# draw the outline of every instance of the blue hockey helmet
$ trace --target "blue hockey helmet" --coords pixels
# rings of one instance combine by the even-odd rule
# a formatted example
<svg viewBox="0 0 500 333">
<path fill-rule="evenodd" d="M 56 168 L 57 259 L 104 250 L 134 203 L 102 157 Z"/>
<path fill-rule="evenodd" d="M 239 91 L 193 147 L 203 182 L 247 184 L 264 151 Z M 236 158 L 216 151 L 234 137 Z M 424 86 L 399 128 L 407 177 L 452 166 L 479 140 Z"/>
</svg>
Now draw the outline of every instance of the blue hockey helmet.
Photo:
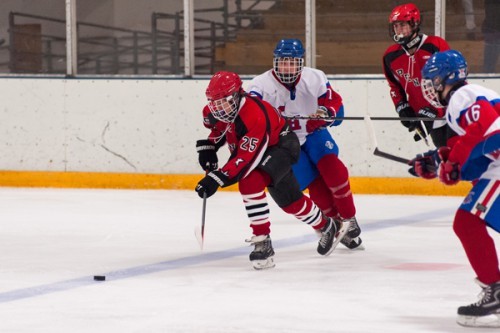
<svg viewBox="0 0 500 333">
<path fill-rule="evenodd" d="M 303 68 L 305 50 L 302 43 L 299 39 L 282 39 L 277 44 L 274 50 L 273 68 L 274 72 L 281 82 L 288 84 L 295 82 L 299 76 Z"/>
<path fill-rule="evenodd" d="M 466 60 L 460 52 L 455 50 L 448 50 L 443 52 L 439 52 L 432 55 L 426 63 L 422 70 L 422 83 L 421 88 L 424 96 L 428 102 L 437 107 L 442 107 L 446 102 L 446 96 L 439 96 L 444 90 L 445 86 L 450 85 L 452 86 L 461 83 L 465 82 L 468 74 L 468 69 Z"/>
<path fill-rule="evenodd" d="M 299 39 L 281 39 L 277 44 L 274 50 L 274 58 L 280 57 L 303 58 L 304 56 L 305 50 L 302 43 Z"/>
</svg>

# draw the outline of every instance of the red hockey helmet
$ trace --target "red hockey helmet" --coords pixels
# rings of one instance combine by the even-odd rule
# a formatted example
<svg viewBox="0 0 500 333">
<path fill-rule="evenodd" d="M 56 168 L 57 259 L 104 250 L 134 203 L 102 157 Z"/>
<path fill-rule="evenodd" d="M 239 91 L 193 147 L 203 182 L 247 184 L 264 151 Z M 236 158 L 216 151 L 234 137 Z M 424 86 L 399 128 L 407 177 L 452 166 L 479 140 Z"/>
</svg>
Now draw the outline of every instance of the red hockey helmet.
<svg viewBox="0 0 500 333">
<path fill-rule="evenodd" d="M 400 5 L 394 8 L 389 17 L 389 23 L 393 23 L 397 21 L 403 21 L 412 22 L 415 24 L 420 24 L 421 18 L 419 9 L 412 3 Z"/>
<path fill-rule="evenodd" d="M 206 90 L 206 96 L 208 100 L 208 105 L 213 116 L 217 119 L 224 122 L 231 122 L 236 118 L 242 91 L 242 82 L 240 78 L 237 74 L 232 72 L 220 71 L 213 75 Z"/>
<path fill-rule="evenodd" d="M 414 38 L 414 34 L 419 31 L 420 26 L 421 22 L 421 17 L 420 12 L 416 5 L 412 3 L 408 3 L 395 7 L 389 16 L 389 24 L 390 34 L 394 41 L 400 44 L 406 44 Z M 410 36 L 404 36 L 396 35 L 394 28 L 394 24 L 397 22 L 408 22 L 411 28 L 412 28 L 412 32 Z"/>
</svg>

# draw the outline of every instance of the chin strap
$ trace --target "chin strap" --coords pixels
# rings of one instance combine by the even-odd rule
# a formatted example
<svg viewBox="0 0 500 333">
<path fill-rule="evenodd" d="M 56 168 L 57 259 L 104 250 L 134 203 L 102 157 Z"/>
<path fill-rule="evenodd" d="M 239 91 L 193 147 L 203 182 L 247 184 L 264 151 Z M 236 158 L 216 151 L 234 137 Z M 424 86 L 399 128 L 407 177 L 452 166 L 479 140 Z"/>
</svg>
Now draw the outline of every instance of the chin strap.
<svg viewBox="0 0 500 333">
<path fill-rule="evenodd" d="M 419 34 L 417 34 L 416 37 L 410 40 L 406 43 L 405 42 L 404 46 L 406 50 L 410 50 L 411 48 L 415 47 L 421 42 L 422 38 L 423 37 Z"/>
</svg>

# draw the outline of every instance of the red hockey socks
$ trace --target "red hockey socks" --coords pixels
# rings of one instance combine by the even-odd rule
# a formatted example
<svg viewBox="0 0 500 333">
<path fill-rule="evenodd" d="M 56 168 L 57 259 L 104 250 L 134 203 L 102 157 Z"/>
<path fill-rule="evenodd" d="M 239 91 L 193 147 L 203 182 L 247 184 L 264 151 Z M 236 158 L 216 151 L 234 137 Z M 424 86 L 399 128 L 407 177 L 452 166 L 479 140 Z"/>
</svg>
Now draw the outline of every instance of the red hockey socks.
<svg viewBox="0 0 500 333">
<path fill-rule="evenodd" d="M 309 197 L 303 195 L 302 197 L 291 204 L 287 206 L 282 208 L 286 213 L 291 214 L 303 222 L 309 224 L 315 229 L 320 229 L 325 225 L 326 221 L 318 207 L 312 201 Z"/>
<path fill-rule="evenodd" d="M 270 213 L 265 190 L 270 181 L 270 177 L 259 170 L 254 170 L 246 177 L 240 180 L 239 185 L 239 190 L 242 196 L 248 218 L 250 219 L 250 226 L 253 230 L 253 234 L 257 236 L 270 234 L 270 224 L 269 217 Z"/>
<path fill-rule="evenodd" d="M 317 166 L 324 181 L 328 187 L 333 197 L 333 201 L 339 213 L 342 218 L 351 218 L 355 216 L 356 212 L 350 187 L 348 171 L 342 161 L 334 154 L 325 155 L 318 163 Z"/>
<path fill-rule="evenodd" d="M 500 274 L 498 258 L 494 242 L 488 233 L 485 221 L 465 210 L 459 209 L 455 216 L 453 227 L 455 233 L 460 240 L 468 258 L 470 263 L 480 282 L 488 285 L 500 281 Z"/>
<path fill-rule="evenodd" d="M 338 211 L 334 203 L 332 194 L 330 190 L 324 181 L 322 177 L 317 177 L 308 187 L 310 197 L 313 201 L 325 215 L 331 217 L 335 217 L 338 215 Z"/>
</svg>

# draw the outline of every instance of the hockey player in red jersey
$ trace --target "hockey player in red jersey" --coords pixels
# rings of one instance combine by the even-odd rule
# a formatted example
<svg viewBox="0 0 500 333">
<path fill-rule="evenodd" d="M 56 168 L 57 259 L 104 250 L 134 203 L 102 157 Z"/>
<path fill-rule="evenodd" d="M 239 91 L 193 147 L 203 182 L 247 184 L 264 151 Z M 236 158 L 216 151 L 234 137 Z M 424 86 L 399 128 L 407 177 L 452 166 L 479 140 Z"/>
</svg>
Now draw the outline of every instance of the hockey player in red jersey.
<svg viewBox="0 0 500 333">
<path fill-rule="evenodd" d="M 473 186 L 457 211 L 453 224 L 453 229 L 460 240 L 471 265 L 476 275 L 476 280 L 483 290 L 478 302 L 467 306 L 459 307 L 457 322 L 462 326 L 489 327 L 500 327 L 500 273 L 498 257 L 494 242 L 488 232 L 487 227 L 500 233 L 500 95 L 494 91 L 475 84 L 467 84 L 467 63 L 459 51 L 449 50 L 434 54 L 423 68 L 422 92 L 428 101 L 438 107 L 446 106 L 446 119 L 450 128 L 456 135 L 448 140 L 448 145 L 416 157 L 411 163 L 414 167 L 417 175 L 429 179 L 438 177 L 444 184 L 453 185 L 462 180 L 471 181 Z"/>
<path fill-rule="evenodd" d="M 254 78 L 249 84 L 248 90 L 250 94 L 268 102 L 290 119 L 291 128 L 298 136 L 301 144 L 299 161 L 292 166 L 295 175 L 302 189 L 308 189 L 311 198 L 325 214 L 340 221 L 350 221 L 351 226 L 347 235 L 342 239 L 341 243 L 350 249 L 364 249 L 360 236 L 361 230 L 355 217 L 356 211 L 350 185 L 348 170 L 338 155 L 340 150 L 329 130 L 330 126 L 338 126 L 342 121 L 325 120 L 321 117 L 342 117 L 344 113 L 342 98 L 332 88 L 325 74 L 320 70 L 304 66 L 304 49 L 301 41 L 297 39 L 283 39 L 278 42 L 274 51 L 273 68 Z M 310 119 L 293 119 L 294 116 L 303 116 Z"/>
<path fill-rule="evenodd" d="M 208 104 L 203 110 L 204 124 L 211 132 L 208 139 L 196 142 L 200 165 L 209 173 L 198 184 L 195 190 L 201 198 L 212 196 L 219 188 L 238 183 L 253 233 L 249 241 L 256 246 L 249 259 L 257 270 L 274 267 L 274 253 L 270 236 L 269 209 L 265 191 L 266 187 L 278 206 L 301 221 L 311 226 L 320 236 L 317 250 L 320 255 L 329 255 L 347 232 L 349 224 L 326 217 L 312 201 L 300 191 L 300 187 L 290 167 L 299 158 L 300 146 L 296 134 L 290 130 L 287 121 L 268 103 L 246 94 L 242 87 L 242 81 L 236 73 L 222 71 L 215 74 L 210 81 L 206 93 Z M 216 150 L 225 143 L 228 145 L 231 155 L 228 161 L 218 170 Z"/>
<path fill-rule="evenodd" d="M 449 46 L 445 40 L 436 36 L 429 36 L 420 32 L 421 17 L 419 9 L 413 3 L 407 3 L 394 8 L 389 17 L 389 33 L 395 43 L 386 50 L 383 56 L 383 70 L 390 88 L 390 96 L 394 104 L 399 117 L 404 118 L 422 117 L 432 119 L 445 116 L 443 108 L 437 108 L 429 104 L 423 96 L 420 86 L 422 68 L 433 53 L 448 50 Z M 429 132 L 435 147 L 445 146 L 448 134 L 446 121 L 415 121 L 401 120 L 402 124 L 411 132 L 416 132 L 414 136 L 415 141 L 425 138 Z"/>
</svg>

